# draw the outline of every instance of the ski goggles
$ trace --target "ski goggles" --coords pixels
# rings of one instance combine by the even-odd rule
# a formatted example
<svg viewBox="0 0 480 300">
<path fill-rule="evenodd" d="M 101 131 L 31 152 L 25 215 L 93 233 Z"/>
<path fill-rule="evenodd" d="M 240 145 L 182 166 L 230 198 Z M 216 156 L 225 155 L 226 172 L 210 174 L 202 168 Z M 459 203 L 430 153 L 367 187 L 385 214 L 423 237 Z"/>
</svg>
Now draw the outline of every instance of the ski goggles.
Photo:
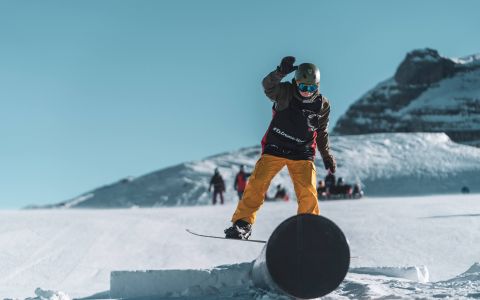
<svg viewBox="0 0 480 300">
<path fill-rule="evenodd" d="M 318 87 L 317 85 L 307 85 L 303 83 L 299 83 L 301 84 L 298 84 L 298 89 L 303 92 L 313 92 L 317 91 Z"/>
</svg>

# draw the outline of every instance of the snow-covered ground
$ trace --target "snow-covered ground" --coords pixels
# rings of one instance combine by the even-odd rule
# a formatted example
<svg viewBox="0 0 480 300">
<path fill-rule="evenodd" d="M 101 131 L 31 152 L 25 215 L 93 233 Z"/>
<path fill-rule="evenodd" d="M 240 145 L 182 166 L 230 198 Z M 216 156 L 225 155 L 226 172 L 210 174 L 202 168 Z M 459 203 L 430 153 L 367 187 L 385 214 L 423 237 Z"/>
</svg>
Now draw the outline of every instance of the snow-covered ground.
<svg viewBox="0 0 480 300">
<path fill-rule="evenodd" d="M 97 210 L 46 210 L 0 211 L 0 298 L 18 298 L 35 297 L 36 287 L 39 295 L 43 294 L 45 299 L 61 298 L 61 294 L 49 293 L 45 290 L 59 290 L 72 297 L 82 298 L 94 295 L 98 298 L 108 298 L 110 288 L 110 275 L 112 271 L 165 270 L 177 269 L 175 282 L 184 282 L 188 289 L 182 293 L 184 299 L 216 299 L 234 295 L 239 299 L 276 299 L 282 297 L 253 289 L 248 283 L 234 287 L 212 281 L 210 286 L 188 287 L 188 282 L 194 282 L 196 273 L 205 276 L 199 269 L 210 269 L 222 265 L 229 265 L 215 270 L 231 276 L 232 280 L 248 271 L 249 265 L 261 252 L 262 244 L 200 238 L 186 233 L 184 228 L 190 228 L 203 233 L 220 234 L 228 224 L 236 202 L 231 201 L 223 206 L 201 206 L 137 209 Z M 352 255 L 359 257 L 352 259 L 351 269 L 345 281 L 338 290 L 326 297 L 330 299 L 354 299 L 387 297 L 420 298 L 445 298 L 480 297 L 480 254 L 480 194 L 392 198 L 377 198 L 321 202 L 322 214 L 336 222 L 344 231 L 350 242 Z M 292 202 L 265 203 L 259 213 L 252 237 L 256 239 L 266 239 L 279 223 L 296 212 L 296 203 Z"/>
</svg>

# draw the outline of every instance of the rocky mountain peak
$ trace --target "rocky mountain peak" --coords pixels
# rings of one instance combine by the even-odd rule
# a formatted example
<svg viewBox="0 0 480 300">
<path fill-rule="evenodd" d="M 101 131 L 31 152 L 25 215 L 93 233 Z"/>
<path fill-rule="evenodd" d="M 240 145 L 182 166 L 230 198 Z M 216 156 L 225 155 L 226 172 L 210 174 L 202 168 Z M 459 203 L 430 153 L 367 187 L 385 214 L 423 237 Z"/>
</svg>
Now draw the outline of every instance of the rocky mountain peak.
<svg viewBox="0 0 480 300">
<path fill-rule="evenodd" d="M 450 76 L 455 72 L 455 62 L 448 58 L 441 57 L 437 50 L 426 48 L 424 49 L 414 50 L 408 53 L 397 69 L 394 77 L 397 83 L 405 85 L 409 85 L 432 84 Z"/>
<path fill-rule="evenodd" d="M 390 132 L 445 132 L 453 141 L 475 146 L 480 146 L 480 55 L 472 55 L 462 58 L 453 59 L 442 57 L 436 50 L 427 48 L 412 51 L 408 53 L 397 69 L 393 77 L 380 83 L 351 105 L 345 114 L 340 117 L 333 130 L 333 134 L 360 134 Z"/>
</svg>

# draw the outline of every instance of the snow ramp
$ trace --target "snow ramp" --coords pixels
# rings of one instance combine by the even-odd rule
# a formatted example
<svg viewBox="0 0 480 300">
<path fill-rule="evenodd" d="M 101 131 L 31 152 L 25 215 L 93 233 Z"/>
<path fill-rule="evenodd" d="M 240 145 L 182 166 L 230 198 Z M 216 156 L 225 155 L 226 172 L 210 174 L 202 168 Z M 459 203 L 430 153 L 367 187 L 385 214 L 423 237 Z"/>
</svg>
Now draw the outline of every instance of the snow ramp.
<svg viewBox="0 0 480 300">
<path fill-rule="evenodd" d="M 240 263 L 242 264 L 226 265 L 204 270 L 168 270 L 146 271 L 116 271 L 111 273 L 111 287 L 109 299 L 191 299 L 202 300 L 225 299 L 246 299 L 265 300 L 276 299 L 285 300 L 292 299 L 287 296 L 255 288 L 250 279 L 250 273 L 254 263 Z M 328 295 L 328 299 L 359 299 L 402 298 L 410 299 L 417 298 L 433 299 L 438 298 L 469 299 L 480 299 L 480 263 L 475 263 L 465 272 L 449 280 L 434 282 L 428 282 L 428 269 L 423 266 L 391 267 L 373 267 L 351 268 L 343 283 L 334 291 Z"/>
<path fill-rule="evenodd" d="M 250 272 L 252 267 L 252 263 L 242 263 L 239 264 L 219 266 L 212 269 L 198 270 L 193 269 L 179 270 L 158 270 L 136 271 L 117 271 L 111 272 L 110 283 L 110 298 L 123 298 L 162 297 L 200 297 L 217 296 L 232 297 L 239 296 L 239 290 L 247 290 L 250 285 Z"/>
<path fill-rule="evenodd" d="M 111 272 L 111 297 L 118 298 L 135 298 L 153 296 L 173 297 L 186 296 L 203 296 L 211 294 L 218 294 L 220 290 L 227 293 L 237 293 L 236 289 L 248 287 L 251 281 L 256 288 L 295 298 L 308 299 L 317 298 L 328 294 L 335 290 L 343 281 L 348 271 L 350 262 L 350 253 L 347 241 L 341 229 L 333 222 L 325 217 L 309 214 L 299 214 L 291 217 L 282 222 L 271 235 L 259 256 L 254 262 L 215 268 L 211 270 L 179 270 L 124 272 Z M 231 297 L 235 295 L 221 295 Z"/>
</svg>

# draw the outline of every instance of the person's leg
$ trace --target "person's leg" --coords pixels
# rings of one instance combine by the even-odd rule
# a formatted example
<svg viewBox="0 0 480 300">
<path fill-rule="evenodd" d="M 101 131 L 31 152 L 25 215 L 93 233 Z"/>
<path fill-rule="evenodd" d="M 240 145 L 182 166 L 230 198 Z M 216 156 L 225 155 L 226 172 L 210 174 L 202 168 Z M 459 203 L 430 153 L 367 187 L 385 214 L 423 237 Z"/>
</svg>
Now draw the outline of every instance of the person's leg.
<svg viewBox="0 0 480 300">
<path fill-rule="evenodd" d="M 220 194 L 220 198 L 221 202 L 220 202 L 222 206 L 224 204 L 224 200 L 223 193 L 221 190 L 219 193 Z"/>
<path fill-rule="evenodd" d="M 270 155 L 262 155 L 260 159 L 257 162 L 254 171 L 250 177 L 242 198 L 239 202 L 236 210 L 231 220 L 234 222 L 241 219 L 251 224 L 255 222 L 256 213 L 264 201 L 264 197 L 272 179 L 285 165 L 286 159 Z"/>
<path fill-rule="evenodd" d="M 216 203 L 217 193 L 218 192 L 214 190 L 212 198 L 212 204 L 215 205 Z"/>
<path fill-rule="evenodd" d="M 297 198 L 298 204 L 297 214 L 303 214 L 305 213 L 318 215 L 320 213 L 318 203 L 316 185 L 316 169 L 313 161 L 307 160 L 287 160 L 287 166 L 293 183 Z"/>
<path fill-rule="evenodd" d="M 241 191 L 237 191 L 238 197 L 240 202 L 241 198 L 242 200 L 243 194 L 245 192 Z"/>
</svg>

